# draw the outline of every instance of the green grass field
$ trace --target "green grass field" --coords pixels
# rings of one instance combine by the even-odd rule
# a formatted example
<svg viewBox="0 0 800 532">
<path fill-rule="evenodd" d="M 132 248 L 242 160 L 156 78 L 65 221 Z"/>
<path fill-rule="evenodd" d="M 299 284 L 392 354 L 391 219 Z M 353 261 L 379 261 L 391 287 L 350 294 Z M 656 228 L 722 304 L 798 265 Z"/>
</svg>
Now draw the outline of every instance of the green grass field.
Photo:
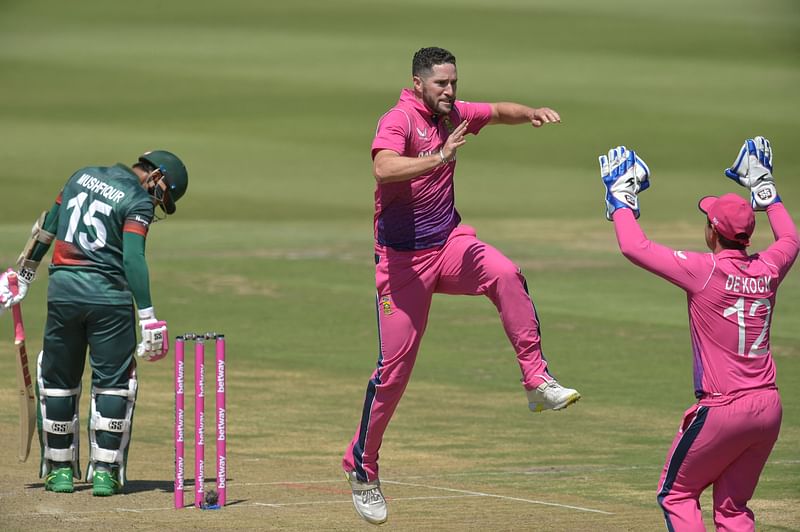
<svg viewBox="0 0 800 532">
<path fill-rule="evenodd" d="M 226 332 L 229 342 L 229 507 L 220 512 L 172 511 L 172 364 L 140 364 L 140 389 L 126 495 L 95 500 L 83 484 L 75 495 L 44 494 L 34 455 L 27 464 L 16 464 L 17 412 L 10 316 L 0 318 L 0 439 L 6 451 L 0 459 L 0 528 L 14 530 L 200 529 L 337 530 L 369 529 L 354 513 L 338 464 L 359 419 L 364 390 L 376 359 L 372 249 L 373 186 L 368 152 L 377 119 L 409 84 L 411 55 L 422 46 L 443 45 L 459 57 L 459 98 L 476 101 L 515 101 L 559 110 L 563 124 L 536 130 L 524 126 L 489 128 L 458 151 L 457 204 L 464 220 L 524 269 L 542 322 L 544 348 L 556 377 L 583 392 L 582 401 L 564 412 L 533 415 L 527 409 L 514 356 L 488 299 L 436 296 L 413 379 L 386 435 L 380 461 L 392 530 L 661 530 L 664 524 L 654 497 L 660 469 L 681 415 L 693 403 L 690 346 L 684 293 L 625 261 L 606 222 L 596 156 L 619 143 L 636 148 L 653 170 L 651 190 L 641 197 L 641 224 L 650 237 L 675 248 L 703 250 L 703 219 L 695 207 L 699 196 L 736 190 L 722 174 L 746 137 L 763 134 L 773 142 L 779 191 L 792 215 L 800 221 L 800 6 L 791 0 L 693 2 L 464 0 L 389 2 L 359 1 L 229 2 L 63 2 L 0 1 L 0 266 L 13 264 L 32 223 L 75 169 L 92 164 L 132 163 L 141 152 L 160 147 L 178 153 L 189 167 L 190 185 L 174 219 L 154 225 L 147 242 L 155 307 L 173 334 L 204 329 Z M 800 276 L 792 271 L 781 289 L 771 337 L 785 409 L 782 432 L 751 504 L 760 530 L 800 530 Z M 39 352 L 45 312 L 46 275 L 42 273 L 24 303 L 31 355 Z M 765 216 L 759 214 L 754 249 L 772 239 Z M 80 411 L 87 416 L 88 380 Z"/>
</svg>

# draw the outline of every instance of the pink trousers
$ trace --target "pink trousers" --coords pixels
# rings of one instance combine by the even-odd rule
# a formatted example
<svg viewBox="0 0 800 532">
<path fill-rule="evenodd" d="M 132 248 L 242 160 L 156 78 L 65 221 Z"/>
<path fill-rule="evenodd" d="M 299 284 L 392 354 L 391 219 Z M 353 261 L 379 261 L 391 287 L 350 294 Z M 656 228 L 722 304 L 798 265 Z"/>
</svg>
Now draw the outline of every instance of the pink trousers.
<svg viewBox="0 0 800 532">
<path fill-rule="evenodd" d="M 376 276 L 378 328 L 380 349 L 377 366 L 368 385 L 360 424 L 344 456 L 342 465 L 345 471 L 355 471 L 360 481 L 371 481 L 378 478 L 378 454 L 386 428 L 407 386 L 427 323 L 433 293 L 488 296 L 497 308 L 505 331 L 515 351 L 522 374 L 522 382 L 526 389 L 533 389 L 545 381 L 552 380 L 540 348 L 539 324 L 534 306 L 528 294 L 525 280 L 518 268 L 498 250 L 478 240 L 472 227 L 461 225 L 454 230 L 443 247 L 431 250 L 399 251 L 376 246 Z"/>
<path fill-rule="evenodd" d="M 741 397 L 726 405 L 718 406 L 694 406 L 686 411 L 681 427 L 674 440 L 662 472 L 657 499 L 663 510 L 668 531 L 705 531 L 699 501 L 700 495 L 708 486 L 713 485 L 713 511 L 715 527 L 720 531 L 743 532 L 755 530 L 754 515 L 747 505 L 754 492 L 762 470 L 778 436 L 782 415 L 782 409 L 778 391 L 773 389 L 754 392 Z"/>
</svg>

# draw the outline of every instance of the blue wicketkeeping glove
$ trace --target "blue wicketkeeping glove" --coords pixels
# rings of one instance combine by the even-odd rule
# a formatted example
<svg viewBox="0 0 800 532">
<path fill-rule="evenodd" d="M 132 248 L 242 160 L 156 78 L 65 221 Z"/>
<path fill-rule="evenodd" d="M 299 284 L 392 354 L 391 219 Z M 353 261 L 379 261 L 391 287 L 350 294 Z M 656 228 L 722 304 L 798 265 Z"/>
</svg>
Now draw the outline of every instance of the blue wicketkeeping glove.
<svg viewBox="0 0 800 532">
<path fill-rule="evenodd" d="M 610 221 L 615 210 L 622 208 L 627 208 L 632 210 L 637 219 L 639 215 L 638 193 L 649 188 L 649 179 L 650 171 L 647 165 L 633 150 L 629 150 L 623 145 L 609 150 L 608 155 L 599 156 L 601 175 L 606 191 L 606 218 Z"/>
<path fill-rule="evenodd" d="M 754 210 L 764 210 L 773 203 L 781 201 L 776 190 L 772 173 L 773 166 L 772 161 L 772 149 L 769 140 L 761 136 L 757 136 L 744 142 L 735 161 L 731 167 L 725 170 L 725 175 L 751 191 L 751 204 Z"/>
</svg>

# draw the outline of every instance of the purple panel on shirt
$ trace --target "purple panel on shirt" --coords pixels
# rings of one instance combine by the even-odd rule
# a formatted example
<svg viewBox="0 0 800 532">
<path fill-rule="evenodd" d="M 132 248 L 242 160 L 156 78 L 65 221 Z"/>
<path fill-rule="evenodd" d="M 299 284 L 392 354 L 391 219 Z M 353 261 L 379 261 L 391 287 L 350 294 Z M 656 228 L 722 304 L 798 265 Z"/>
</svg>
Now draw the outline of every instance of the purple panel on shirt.
<svg viewBox="0 0 800 532">
<path fill-rule="evenodd" d="M 436 167 L 427 173 L 407 181 L 377 185 L 375 193 L 375 235 L 377 243 L 400 250 L 425 249 L 442 245 L 450 233 L 460 222 L 460 217 L 455 207 L 453 178 L 456 162 Z M 453 110 L 447 117 L 434 117 L 422 102 L 418 101 L 411 90 L 404 89 L 397 104 L 380 119 L 372 148 L 373 157 L 378 151 L 387 149 L 407 157 L 423 157 L 438 152 L 454 127 L 464 120 L 470 120 L 469 133 L 477 134 L 491 119 L 491 108 L 489 104 L 457 101 Z"/>
</svg>

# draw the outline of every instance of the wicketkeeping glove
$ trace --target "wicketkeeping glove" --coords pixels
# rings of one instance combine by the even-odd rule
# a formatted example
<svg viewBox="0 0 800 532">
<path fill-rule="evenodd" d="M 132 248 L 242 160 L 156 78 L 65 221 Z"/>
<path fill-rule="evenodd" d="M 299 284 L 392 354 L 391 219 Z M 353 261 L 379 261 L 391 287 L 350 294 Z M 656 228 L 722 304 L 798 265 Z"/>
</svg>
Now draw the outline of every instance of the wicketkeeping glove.
<svg viewBox="0 0 800 532">
<path fill-rule="evenodd" d="M 139 310 L 139 324 L 141 335 L 141 341 L 137 347 L 137 355 L 147 361 L 156 361 L 162 359 L 167 355 L 169 348 L 169 339 L 167 327 L 167 322 L 156 320 L 153 308 L 148 308 Z"/>
<path fill-rule="evenodd" d="M 601 175 L 606 191 L 606 218 L 611 221 L 613 212 L 620 208 L 629 208 L 634 212 L 635 218 L 639 217 L 638 193 L 649 188 L 649 179 L 650 171 L 647 165 L 633 150 L 629 150 L 624 145 L 609 150 L 608 155 L 599 156 Z"/>
<path fill-rule="evenodd" d="M 0 274 L 0 309 L 4 310 L 12 306 L 17 304 L 23 300 L 27 293 L 29 283 L 21 277 L 11 268 Z M 16 278 L 16 287 L 12 287 L 13 282 L 10 282 L 12 278 Z"/>
<path fill-rule="evenodd" d="M 772 161 L 772 150 L 770 142 L 762 136 L 757 136 L 751 139 L 747 139 L 742 146 L 732 166 L 724 171 L 725 175 L 751 191 L 751 203 L 754 210 L 764 210 L 773 203 L 781 201 L 776 190 L 772 173 L 773 166 Z"/>
</svg>

